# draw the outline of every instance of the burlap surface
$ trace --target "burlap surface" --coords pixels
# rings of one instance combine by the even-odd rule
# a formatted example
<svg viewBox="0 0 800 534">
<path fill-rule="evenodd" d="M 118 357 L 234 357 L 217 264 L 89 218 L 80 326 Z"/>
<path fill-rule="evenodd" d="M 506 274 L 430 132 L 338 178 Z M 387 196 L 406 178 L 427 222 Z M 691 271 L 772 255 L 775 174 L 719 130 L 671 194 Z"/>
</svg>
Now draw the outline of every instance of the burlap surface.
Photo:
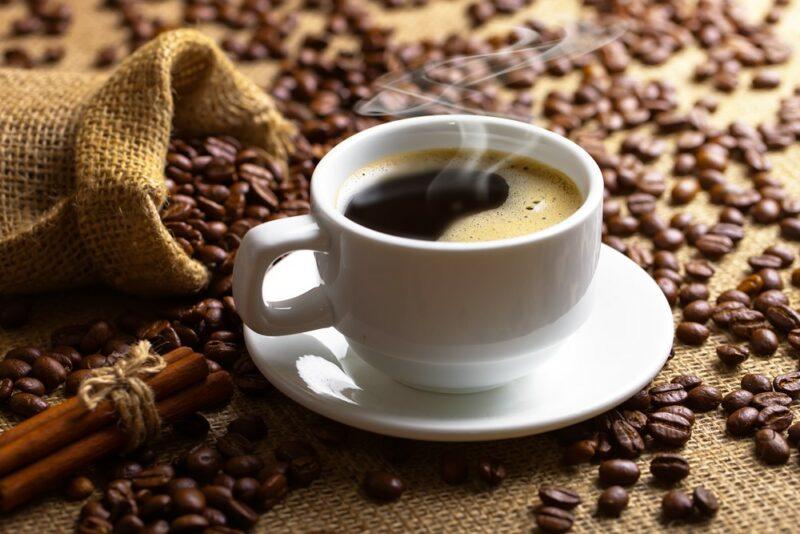
<svg viewBox="0 0 800 534">
<path fill-rule="evenodd" d="M 211 39 L 192 30 L 177 30 L 163 35 L 131 55 L 108 77 L 99 73 L 67 74 L 12 69 L 0 70 L 0 282 L 0 293 L 28 293 L 72 288 L 100 282 L 136 295 L 193 294 L 208 283 L 209 272 L 182 250 L 162 224 L 158 214 L 168 195 L 164 177 L 164 161 L 172 128 L 189 136 L 227 133 L 269 150 L 278 161 L 285 160 L 291 128 L 275 109 L 271 99 L 251 81 L 240 74 Z"/>
<path fill-rule="evenodd" d="M 404 462 L 391 464 L 379 453 L 387 439 L 354 430 L 346 447 L 334 449 L 318 445 L 324 461 L 323 476 L 309 488 L 291 492 L 285 502 L 260 518 L 259 531 L 304 532 L 314 531 L 529 532 L 534 525 L 529 506 L 537 502 L 536 489 L 543 484 L 562 484 L 576 489 L 585 501 L 577 510 L 575 532 L 647 532 L 665 529 L 660 520 L 660 499 L 666 490 L 654 484 L 647 470 L 651 454 L 645 454 L 638 462 L 644 474 L 631 493 L 631 504 L 620 520 L 595 517 L 595 503 L 598 493 L 596 465 L 563 468 L 558 464 L 559 451 L 552 437 L 543 436 L 497 442 L 459 445 L 471 456 L 488 455 L 499 458 L 508 468 L 509 478 L 495 491 L 483 491 L 471 486 L 449 487 L 438 477 L 438 456 L 444 445 L 428 443 L 410 443 L 410 455 Z M 682 452 L 691 461 L 692 473 L 679 487 L 690 489 L 701 484 L 715 491 L 722 502 L 718 517 L 708 523 L 673 526 L 670 530 L 785 532 L 797 532 L 800 515 L 797 508 L 798 457 L 796 451 L 787 465 L 769 468 L 754 460 L 751 439 L 735 440 L 724 435 L 724 419 L 718 414 L 699 415 L 692 438 Z M 0 352 L 19 342 L 45 342 L 50 329 L 61 324 L 110 315 L 124 307 L 137 304 L 108 293 L 81 292 L 44 297 L 36 303 L 31 324 L 19 332 L 0 332 Z M 725 393 L 735 388 L 744 372 L 762 372 L 771 376 L 797 368 L 795 357 L 783 348 L 772 358 L 753 357 L 733 371 L 720 367 L 713 350 L 725 337 L 717 333 L 700 349 L 676 345 L 675 354 L 657 380 L 664 381 L 679 373 L 696 373 Z M 315 442 L 310 429 L 317 416 L 279 396 L 257 399 L 237 396 L 228 408 L 210 415 L 215 435 L 223 432 L 226 422 L 237 413 L 262 412 L 272 424 L 266 447 L 286 437 L 305 437 Z M 779 89 L 757 93 L 748 91 L 749 74 L 743 74 L 741 88 L 725 98 L 713 119 L 722 125 L 736 117 L 752 124 L 771 119 L 781 97 L 790 94 L 800 71 L 800 53 L 784 70 L 784 81 Z M 112 31 L 113 18 L 105 12 L 93 12 L 95 0 L 74 0 L 77 24 L 65 41 L 72 46 L 63 68 L 86 68 L 98 47 L 123 39 Z M 396 27 L 399 38 L 409 39 L 469 28 L 464 15 L 465 0 L 434 1 L 421 10 L 393 12 L 382 17 Z M 79 507 L 52 496 L 2 520 L 0 527 L 7 531 L 61 531 L 71 529 Z M 775 227 L 750 227 L 738 250 L 718 264 L 718 271 L 711 283 L 712 297 L 732 286 L 747 270 L 746 257 L 778 241 Z M 381 466 L 397 469 L 409 486 L 400 501 L 380 507 L 359 496 L 358 483 L 365 469 Z M 639 75 L 666 74 L 679 89 L 684 105 L 710 90 L 691 82 L 691 71 L 703 55 L 690 49 L 659 69 L 633 69 Z M 776 174 L 794 196 L 800 195 L 800 151 L 795 147 L 772 157 Z M 560 0 L 536 0 L 528 13 L 548 21 L 563 22 L 578 15 L 577 3 Z M 795 44 L 800 8 L 795 2 L 779 27 L 779 32 Z M 718 209 L 700 198 L 685 209 L 706 223 L 716 221 Z M 267 65 L 250 66 L 245 71 L 262 85 L 273 70 Z M 158 2 L 149 7 L 170 16 L 179 13 L 174 2 Z M 187 445 L 165 436 L 163 443 L 165 455 Z M 321 16 L 303 14 L 304 27 L 319 28 Z M 763 3 L 746 0 L 755 18 L 762 13 Z M 794 305 L 800 304 L 797 290 L 787 285 L 786 291 Z M 0 26 L 15 8 L 0 9 Z M 495 27 L 526 17 L 521 14 L 498 22 Z M 728 175 L 740 180 L 742 170 L 734 167 Z M 108 24 L 102 32 L 86 32 L 95 25 Z M 577 79 L 572 76 L 554 83 L 572 85 Z M 669 169 L 669 158 L 662 158 L 657 166 Z M 551 83 L 537 87 L 535 94 L 541 95 Z M 0 428 L 6 428 L 12 421 L 1 419 Z M 662 204 L 659 209 L 668 214 L 671 209 Z"/>
</svg>

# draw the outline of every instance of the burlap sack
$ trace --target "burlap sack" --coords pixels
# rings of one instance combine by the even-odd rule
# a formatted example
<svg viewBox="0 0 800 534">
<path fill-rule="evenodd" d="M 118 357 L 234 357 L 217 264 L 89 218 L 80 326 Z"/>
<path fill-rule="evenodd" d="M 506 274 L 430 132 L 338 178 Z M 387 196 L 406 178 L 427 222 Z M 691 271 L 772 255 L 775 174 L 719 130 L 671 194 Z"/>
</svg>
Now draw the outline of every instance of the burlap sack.
<svg viewBox="0 0 800 534">
<path fill-rule="evenodd" d="M 208 271 L 179 247 L 159 219 L 158 211 L 168 197 L 162 170 L 172 129 L 184 135 L 230 134 L 250 144 L 259 145 L 283 161 L 290 146 L 291 125 L 282 118 L 269 97 L 252 82 L 240 74 L 210 38 L 188 29 L 164 34 L 129 57 L 108 77 L 102 75 L 0 70 L 0 294 L 41 292 L 99 283 L 138 295 L 181 294 L 198 291 L 208 283 Z"/>
</svg>

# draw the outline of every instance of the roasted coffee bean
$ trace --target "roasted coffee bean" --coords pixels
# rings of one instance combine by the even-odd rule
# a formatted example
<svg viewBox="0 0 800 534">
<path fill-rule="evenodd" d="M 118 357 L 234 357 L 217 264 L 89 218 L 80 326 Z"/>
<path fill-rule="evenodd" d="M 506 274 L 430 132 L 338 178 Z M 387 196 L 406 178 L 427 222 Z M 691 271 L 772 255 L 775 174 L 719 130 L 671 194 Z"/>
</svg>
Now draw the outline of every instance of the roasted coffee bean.
<svg viewBox="0 0 800 534">
<path fill-rule="evenodd" d="M 758 328 L 751 333 L 750 340 L 750 348 L 753 353 L 762 356 L 766 356 L 774 354 L 778 347 L 779 343 L 778 337 L 772 330 L 765 328 Z"/>
<path fill-rule="evenodd" d="M 82 500 L 90 496 L 94 490 L 94 485 L 91 480 L 84 476 L 77 476 L 70 479 L 65 489 L 66 496 L 71 500 Z"/>
<path fill-rule="evenodd" d="M 12 380 L 16 380 L 28 375 L 31 371 L 32 367 L 26 362 L 22 360 L 13 358 L 6 358 L 0 362 L 0 378 L 8 378 Z"/>
<path fill-rule="evenodd" d="M 704 300 L 697 300 L 690 303 L 683 308 L 683 317 L 684 321 L 696 323 L 703 325 L 711 318 L 713 308 L 711 304 Z"/>
<path fill-rule="evenodd" d="M 479 480 L 489 486 L 497 486 L 506 478 L 507 474 L 505 466 L 502 463 L 495 459 L 489 458 L 482 458 L 477 462 L 476 471 Z"/>
<path fill-rule="evenodd" d="M 468 462 L 465 455 L 460 451 L 446 451 L 441 455 L 440 466 L 441 479 L 448 484 L 455 485 L 461 484 L 467 481 L 469 470 Z M 594 453 L 593 449 L 590 458 Z"/>
<path fill-rule="evenodd" d="M 246 530 L 252 528 L 258 520 L 258 514 L 250 507 L 244 503 L 235 499 L 230 499 L 225 503 L 224 512 L 230 523 Z"/>
<path fill-rule="evenodd" d="M 691 260 L 685 264 L 685 270 L 687 274 L 693 278 L 704 281 L 710 279 L 716 271 L 706 260 Z"/>
<path fill-rule="evenodd" d="M 670 382 L 674 384 L 678 384 L 684 387 L 685 390 L 688 391 L 702 384 L 702 379 L 695 375 L 684 374 L 672 378 Z"/>
<path fill-rule="evenodd" d="M 697 300 L 707 300 L 709 296 L 709 291 L 707 285 L 700 283 L 690 283 L 682 286 L 680 293 L 680 301 L 682 306 L 685 306 L 690 303 Z"/>
<path fill-rule="evenodd" d="M 675 520 L 688 518 L 692 514 L 693 508 L 693 503 L 692 498 L 683 491 L 675 489 L 666 493 L 662 499 L 662 513 L 665 519 L 670 520 Z"/>
<path fill-rule="evenodd" d="M 242 435 L 234 432 L 228 432 L 217 440 L 216 446 L 220 453 L 228 457 L 241 456 L 251 453 L 256 448 L 252 442 Z"/>
<path fill-rule="evenodd" d="M 783 393 L 792 399 L 796 399 L 800 394 L 800 371 L 796 371 L 776 376 L 773 381 L 773 384 L 775 391 Z"/>
<path fill-rule="evenodd" d="M 786 430 L 791 424 L 793 420 L 792 412 L 786 406 L 780 405 L 769 405 L 760 410 L 757 420 L 758 427 L 768 428 L 780 432 Z"/>
<path fill-rule="evenodd" d="M 143 470 L 130 478 L 134 489 L 154 489 L 164 487 L 171 481 L 174 476 L 174 470 L 172 466 L 168 464 L 160 464 Z"/>
<path fill-rule="evenodd" d="M 727 431 L 732 435 L 738 437 L 748 435 L 754 431 L 757 426 L 757 420 L 760 412 L 755 408 L 748 406 L 744 406 L 732 412 L 727 419 L 726 424 Z"/>
<path fill-rule="evenodd" d="M 717 512 L 719 508 L 719 503 L 716 497 L 712 492 L 701 486 L 698 486 L 693 492 L 692 498 L 694 509 L 699 517 L 706 518 L 714 516 Z"/>
<path fill-rule="evenodd" d="M 35 360 L 31 370 L 32 374 L 42 382 L 49 391 L 57 387 L 66 380 L 67 375 L 67 371 L 61 363 L 55 359 L 47 355 L 43 355 Z"/>
<path fill-rule="evenodd" d="M 175 431 L 185 436 L 198 439 L 206 436 L 210 429 L 210 425 L 207 419 L 202 415 L 198 413 L 194 413 L 172 424 L 172 426 Z"/>
<path fill-rule="evenodd" d="M 788 333 L 786 338 L 788 343 L 792 348 L 796 350 L 800 350 L 800 329 L 794 329 Z"/>
<path fill-rule="evenodd" d="M 682 403 L 689 396 L 683 386 L 679 384 L 670 383 L 653 387 L 648 391 L 652 404 L 657 407 Z"/>
<path fill-rule="evenodd" d="M 581 503 L 581 499 L 578 493 L 570 489 L 553 486 L 544 486 L 539 489 L 538 494 L 541 501 L 547 506 L 554 506 L 562 509 L 569 510 L 573 509 Z"/>
<path fill-rule="evenodd" d="M 623 419 L 617 419 L 612 424 L 612 434 L 617 445 L 621 455 L 626 458 L 635 458 L 644 450 L 645 445 L 638 431 L 627 421 Z"/>
<path fill-rule="evenodd" d="M 753 301 L 753 307 L 761 313 L 766 313 L 769 308 L 784 305 L 788 302 L 788 298 L 779 290 L 766 290 L 757 296 Z"/>
<path fill-rule="evenodd" d="M 796 446 L 800 445 L 800 423 L 793 423 L 787 430 L 788 440 L 791 445 Z"/>
<path fill-rule="evenodd" d="M 749 356 L 749 351 L 746 346 L 730 344 L 722 344 L 717 347 L 716 352 L 718 357 L 724 364 L 733 366 L 744 362 Z"/>
<path fill-rule="evenodd" d="M 572 443 L 562 450 L 562 462 L 566 465 L 576 465 L 582 463 L 586 463 L 592 460 L 595 456 L 597 449 L 597 441 L 593 439 L 585 439 Z"/>
<path fill-rule="evenodd" d="M 722 400 L 722 394 L 714 387 L 707 385 L 700 385 L 690 390 L 686 399 L 689 406 L 696 411 L 703 412 L 715 410 Z"/>
<path fill-rule="evenodd" d="M 790 453 L 789 445 L 785 438 L 778 432 L 769 428 L 765 428 L 758 431 L 755 436 L 755 452 L 758 459 L 767 464 L 773 465 L 786 463 L 789 459 Z"/>
<path fill-rule="evenodd" d="M 189 514 L 200 514 L 206 508 L 206 498 L 203 492 L 195 488 L 181 488 L 171 492 L 171 503 L 173 513 L 180 515 Z"/>
<path fill-rule="evenodd" d="M 731 414 L 740 408 L 744 408 L 745 406 L 749 406 L 755 396 L 745 389 L 738 389 L 729 393 L 722 398 L 722 408 L 726 413 Z"/>
<path fill-rule="evenodd" d="M 656 412 L 659 413 L 670 413 L 678 415 L 685 418 L 689 423 L 693 425 L 695 421 L 695 415 L 693 411 L 689 408 L 685 406 L 681 405 L 670 405 L 659 408 Z"/>
<path fill-rule="evenodd" d="M 740 282 L 737 287 L 737 290 L 741 291 L 752 297 L 753 296 L 758 294 L 764 287 L 764 281 L 758 274 L 754 274 L 747 277 Z"/>
<path fill-rule="evenodd" d="M 48 407 L 48 403 L 40 397 L 29 393 L 21 392 L 17 392 L 12 395 L 8 401 L 8 406 L 11 411 L 18 415 L 26 418 L 31 417 L 43 411 Z"/>
<path fill-rule="evenodd" d="M 538 527 L 545 532 L 559 533 L 571 530 L 574 522 L 574 518 L 572 513 L 561 508 L 550 506 L 542 506 L 535 510 L 535 520 Z"/>
<path fill-rule="evenodd" d="M 778 290 L 783 288 L 783 282 L 780 274 L 777 270 L 769 268 L 762 268 L 757 273 L 760 278 L 764 281 L 763 292 L 759 297 L 762 297 L 765 293 L 769 293 L 769 297 L 764 299 L 768 303 L 772 305 L 786 304 L 789 300 Z M 764 310 L 757 308 L 760 311 L 764 312 Z M 759 301 L 758 297 L 755 301 Z"/>
<path fill-rule="evenodd" d="M 0 402 L 4 402 L 9 399 L 14 389 L 14 382 L 9 378 L 2 378 L 0 381 Z"/>
<path fill-rule="evenodd" d="M 30 393 L 34 395 L 41 396 L 45 395 L 46 389 L 43 383 L 38 379 L 31 377 L 23 377 L 14 382 L 13 386 L 16 390 L 27 393 Z"/>
<path fill-rule="evenodd" d="M 744 389 L 749 391 L 754 394 L 768 391 L 772 391 L 772 384 L 768 377 L 761 374 L 745 374 L 741 380 L 741 387 Z"/>
<path fill-rule="evenodd" d="M 631 426 L 638 431 L 644 430 L 647 422 L 647 415 L 643 412 L 636 410 L 633 411 L 629 410 L 624 410 L 622 414 L 625 420 Z"/>
<path fill-rule="evenodd" d="M 772 405 L 789 406 L 792 402 L 792 398 L 784 393 L 776 391 L 771 391 L 769 392 L 765 392 L 759 393 L 753 396 L 751 403 L 756 408 L 761 409 Z"/>
<path fill-rule="evenodd" d="M 633 485 L 639 478 L 640 474 L 639 469 L 634 461 L 622 459 L 611 459 L 601 462 L 599 469 L 599 478 L 601 485 L 606 486 L 616 485 L 627 486 Z"/>
<path fill-rule="evenodd" d="M 658 441 L 666 445 L 673 446 L 680 446 L 686 443 L 691 436 L 691 423 L 684 417 L 678 414 L 661 412 L 654 412 L 650 417 L 647 428 L 650 435 Z"/>
<path fill-rule="evenodd" d="M 658 454 L 651 460 L 650 469 L 651 474 L 656 478 L 667 483 L 675 483 L 687 477 L 690 472 L 690 467 L 688 461 L 681 456 L 673 454 Z"/>
<path fill-rule="evenodd" d="M 628 493 L 622 486 L 611 486 L 603 491 L 598 498 L 598 512 L 609 517 L 619 517 L 624 509 L 628 507 L 629 499 Z"/>
<path fill-rule="evenodd" d="M 785 305 L 778 305 L 776 306 L 772 306 L 767 309 L 765 315 L 772 325 L 777 329 L 783 332 L 788 332 L 796 328 L 800 328 L 800 314 L 790 307 Z"/>
<path fill-rule="evenodd" d="M 362 488 L 367 496 L 378 501 L 385 502 L 390 502 L 399 499 L 402 494 L 405 490 L 405 485 L 401 479 L 388 471 L 374 470 L 366 473 L 362 483 Z"/>
<path fill-rule="evenodd" d="M 4 359 L 6 360 L 15 359 L 24 361 L 30 365 L 43 353 L 40 349 L 33 347 L 17 347 L 6 352 Z"/>
<path fill-rule="evenodd" d="M 727 290 L 720 294 L 717 300 L 717 304 L 720 305 L 723 303 L 738 303 L 746 307 L 751 305 L 751 300 L 747 294 L 737 290 Z"/>
<path fill-rule="evenodd" d="M 263 462 L 258 456 L 252 455 L 243 455 L 239 456 L 234 456 L 230 458 L 224 463 L 223 468 L 224 472 L 236 478 L 255 475 L 263 466 Z"/>
<path fill-rule="evenodd" d="M 680 323 L 676 329 L 676 336 L 678 340 L 687 345 L 697 346 L 701 345 L 706 341 L 710 334 L 708 328 L 702 324 L 695 322 L 685 321 Z"/>
<path fill-rule="evenodd" d="M 228 424 L 228 431 L 240 434 L 253 441 L 257 441 L 267 436 L 268 430 L 267 424 L 261 416 L 254 415 L 239 417 Z"/>
<path fill-rule="evenodd" d="M 728 237 L 723 235 L 705 234 L 696 240 L 695 245 L 698 250 L 706 257 L 712 259 L 718 259 L 731 251 L 734 245 L 733 241 Z M 798 236 L 800 236 L 800 229 L 798 229 Z"/>
<path fill-rule="evenodd" d="M 184 465 L 188 473 L 192 476 L 201 479 L 207 480 L 215 476 L 222 466 L 222 458 L 215 448 L 205 445 L 199 445 L 189 451 L 184 458 Z"/>
</svg>

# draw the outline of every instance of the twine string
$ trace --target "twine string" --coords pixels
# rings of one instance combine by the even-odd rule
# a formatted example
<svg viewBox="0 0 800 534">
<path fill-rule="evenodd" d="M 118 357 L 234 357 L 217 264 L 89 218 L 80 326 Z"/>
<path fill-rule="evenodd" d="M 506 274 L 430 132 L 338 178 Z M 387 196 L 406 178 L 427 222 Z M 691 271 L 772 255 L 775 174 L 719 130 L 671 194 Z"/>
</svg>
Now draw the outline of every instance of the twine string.
<svg viewBox="0 0 800 534">
<path fill-rule="evenodd" d="M 167 366 L 163 357 L 153 352 L 149 341 L 141 341 L 131 347 L 127 355 L 116 362 L 113 366 L 94 369 L 92 375 L 81 384 L 77 396 L 88 410 L 94 410 L 103 400 L 111 400 L 119 417 L 119 424 L 128 437 L 127 450 L 132 450 L 157 436 L 160 431 L 161 423 L 156 406 L 154 394 L 150 387 L 144 382 L 145 378 L 161 371 Z"/>
</svg>

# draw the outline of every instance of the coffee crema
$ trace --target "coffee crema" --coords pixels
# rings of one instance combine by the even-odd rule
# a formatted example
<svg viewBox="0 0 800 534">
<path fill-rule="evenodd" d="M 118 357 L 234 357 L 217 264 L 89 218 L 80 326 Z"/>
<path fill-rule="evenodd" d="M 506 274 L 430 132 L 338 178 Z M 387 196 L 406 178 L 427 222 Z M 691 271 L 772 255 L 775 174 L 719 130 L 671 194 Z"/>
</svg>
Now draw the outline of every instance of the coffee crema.
<svg viewBox="0 0 800 534">
<path fill-rule="evenodd" d="M 346 217 L 364 226 L 388 234 L 418 239 L 454 242 L 472 242 L 496 240 L 520 236 L 536 232 L 561 222 L 577 210 L 583 202 L 583 197 L 572 180 L 563 172 L 530 158 L 492 150 L 432 149 L 397 154 L 387 157 L 362 168 L 348 178 L 340 188 L 338 202 Z"/>
</svg>

